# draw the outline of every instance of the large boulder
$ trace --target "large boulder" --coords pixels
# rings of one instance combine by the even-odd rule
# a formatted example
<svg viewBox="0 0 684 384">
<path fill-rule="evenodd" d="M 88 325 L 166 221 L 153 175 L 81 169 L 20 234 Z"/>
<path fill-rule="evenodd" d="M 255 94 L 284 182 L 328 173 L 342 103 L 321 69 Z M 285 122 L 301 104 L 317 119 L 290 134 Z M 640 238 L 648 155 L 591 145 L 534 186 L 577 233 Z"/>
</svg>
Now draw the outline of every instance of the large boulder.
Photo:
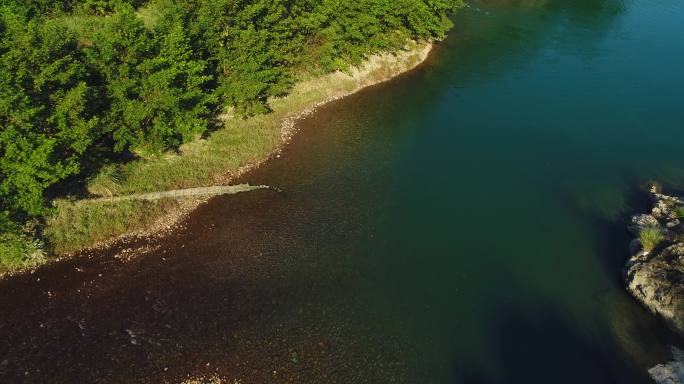
<svg viewBox="0 0 684 384">
<path fill-rule="evenodd" d="M 676 348 L 673 348 L 673 361 L 666 363 L 657 365 L 648 371 L 657 384 L 684 384 L 684 352 Z"/>
<path fill-rule="evenodd" d="M 630 246 L 633 254 L 626 264 L 625 269 L 625 280 L 629 291 L 650 310 L 664 319 L 668 325 L 677 332 L 684 336 L 684 243 L 682 235 L 684 231 L 679 224 L 677 209 L 684 206 L 683 202 L 677 198 L 660 194 L 654 193 L 654 207 L 651 215 L 638 215 L 633 217 L 628 229 L 638 237 L 641 230 L 645 228 L 659 228 L 663 234 L 663 240 L 651 252 L 644 252 L 637 239 Z"/>
</svg>

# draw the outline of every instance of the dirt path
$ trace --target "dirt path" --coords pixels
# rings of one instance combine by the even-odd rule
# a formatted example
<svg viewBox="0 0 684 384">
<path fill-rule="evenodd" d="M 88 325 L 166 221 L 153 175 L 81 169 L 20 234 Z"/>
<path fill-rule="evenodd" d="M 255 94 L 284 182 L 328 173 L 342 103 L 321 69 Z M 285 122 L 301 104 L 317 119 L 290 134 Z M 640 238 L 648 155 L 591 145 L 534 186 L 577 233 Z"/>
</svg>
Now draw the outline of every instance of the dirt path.
<svg viewBox="0 0 684 384">
<path fill-rule="evenodd" d="M 262 189 L 278 189 L 265 185 L 254 186 L 247 184 L 241 184 L 237 185 L 205 187 L 182 189 L 148 193 L 121 196 L 98 198 L 82 200 L 84 202 L 89 202 L 93 203 L 102 202 L 115 202 L 131 200 L 156 200 L 164 198 L 204 197 L 239 193 Z"/>
</svg>

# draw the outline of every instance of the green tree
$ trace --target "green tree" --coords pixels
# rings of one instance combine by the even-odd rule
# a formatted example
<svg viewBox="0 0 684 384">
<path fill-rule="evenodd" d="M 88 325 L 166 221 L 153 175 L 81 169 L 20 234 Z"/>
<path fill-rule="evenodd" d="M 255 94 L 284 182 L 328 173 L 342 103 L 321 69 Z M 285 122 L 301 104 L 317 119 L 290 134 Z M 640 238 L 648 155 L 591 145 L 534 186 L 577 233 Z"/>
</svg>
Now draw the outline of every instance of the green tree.
<svg viewBox="0 0 684 384">
<path fill-rule="evenodd" d="M 0 44 L 0 155 L 0 191 L 2 210 L 17 215 L 37 216 L 44 211 L 44 191 L 56 183 L 79 172 L 82 156 L 88 149 L 97 133 L 98 120 L 90 104 L 94 93 L 87 83 L 88 73 L 78 49 L 76 36 L 58 22 L 34 19 L 28 22 L 19 15 L 4 8 L 0 14 L 3 34 Z"/>
<path fill-rule="evenodd" d="M 182 25 L 176 23 L 170 26 L 160 26 L 156 33 L 159 46 L 156 55 L 142 62 L 138 68 L 141 75 L 139 99 L 145 108 L 135 118 L 146 127 L 140 145 L 150 151 L 157 153 L 169 148 L 173 148 L 207 131 L 211 105 L 216 104 L 214 95 L 206 91 L 207 83 L 213 78 L 205 73 L 206 63 L 202 60 L 195 60 Z"/>
<path fill-rule="evenodd" d="M 217 93 L 221 98 L 223 104 L 236 107 L 237 111 L 244 115 L 250 115 L 267 112 L 266 101 L 267 97 L 281 95 L 287 91 L 293 82 L 290 69 L 293 60 L 288 44 L 295 45 L 294 32 L 283 26 L 291 24 L 291 16 L 281 0 L 260 0 L 249 3 L 232 0 L 219 0 L 211 2 L 204 1 L 198 13 L 199 24 L 204 26 L 202 40 L 206 42 L 211 61 L 215 64 L 218 86 Z"/>
<path fill-rule="evenodd" d="M 172 149 L 207 131 L 212 116 L 220 107 L 233 107 L 244 116 L 268 112 L 268 97 L 286 94 L 299 76 L 346 69 L 374 53 L 399 49 L 410 39 L 442 38 L 451 25 L 448 15 L 462 0 L 30 0 L 0 0 L 0 244 L 12 241 L 13 254 L 18 255 L 31 248 L 26 222 L 35 223 L 46 211 L 45 199 L 63 187 L 67 179 L 86 176 L 83 170 L 96 171 L 102 157 L 113 160 L 135 153 L 143 155 L 156 154 Z M 136 8 L 144 5 L 144 21 L 136 12 Z"/>
<path fill-rule="evenodd" d="M 111 101 L 111 106 L 107 116 L 107 126 L 110 131 L 117 151 L 131 150 L 144 154 L 157 153 L 176 146 L 205 131 L 213 97 L 203 89 L 212 76 L 205 75 L 205 62 L 193 58 L 191 48 L 182 27 L 178 24 L 160 27 L 155 34 L 147 29 L 130 6 L 120 8 L 107 25 L 96 37 L 96 43 L 89 53 L 92 61 L 103 75 L 106 91 Z"/>
</svg>

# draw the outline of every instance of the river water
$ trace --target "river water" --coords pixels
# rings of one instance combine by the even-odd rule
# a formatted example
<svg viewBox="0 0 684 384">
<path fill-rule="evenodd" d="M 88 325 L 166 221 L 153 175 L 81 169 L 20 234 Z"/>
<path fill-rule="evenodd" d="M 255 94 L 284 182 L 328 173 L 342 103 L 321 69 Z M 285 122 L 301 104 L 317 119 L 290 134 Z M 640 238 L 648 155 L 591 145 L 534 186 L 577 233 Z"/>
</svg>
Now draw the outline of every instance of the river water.
<svg viewBox="0 0 684 384">
<path fill-rule="evenodd" d="M 643 186 L 654 179 L 675 190 L 684 186 L 684 4 L 680 0 L 554 0 L 480 3 L 455 15 L 456 28 L 420 69 L 325 107 L 300 123 L 301 131 L 279 157 L 245 178 L 245 182 L 278 186 L 284 192 L 260 191 L 216 198 L 193 213 L 171 237 L 134 243 L 152 250 L 125 262 L 119 258 L 123 245 L 53 265 L 0 282 L 0 382 L 67 383 L 108 382 L 179 382 L 187 378 L 217 375 L 229 383 L 649 383 L 648 368 L 670 358 L 670 346 L 684 343 L 626 294 L 619 276 L 629 240 L 623 224 L 630 213 L 648 208 Z"/>
</svg>

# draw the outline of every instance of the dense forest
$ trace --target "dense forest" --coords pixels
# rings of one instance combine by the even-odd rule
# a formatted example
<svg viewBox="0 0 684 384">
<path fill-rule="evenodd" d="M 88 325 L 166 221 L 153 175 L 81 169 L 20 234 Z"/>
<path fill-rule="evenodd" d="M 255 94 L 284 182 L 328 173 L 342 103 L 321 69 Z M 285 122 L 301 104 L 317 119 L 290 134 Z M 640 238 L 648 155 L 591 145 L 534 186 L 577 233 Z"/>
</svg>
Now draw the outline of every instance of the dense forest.
<svg viewBox="0 0 684 384">
<path fill-rule="evenodd" d="M 286 94 L 299 75 L 344 70 L 373 53 L 401 48 L 408 39 L 441 38 L 451 26 L 448 16 L 458 4 L 458 0 L 128 0 L 0 0 L 0 242 L 9 242 L 22 235 L 27 222 L 39 222 L 50 210 L 49 200 L 97 170 L 102 161 L 151 156 L 171 150 L 211 129 L 209 118 L 228 106 L 240 117 L 269 113 L 268 98 Z"/>
</svg>

